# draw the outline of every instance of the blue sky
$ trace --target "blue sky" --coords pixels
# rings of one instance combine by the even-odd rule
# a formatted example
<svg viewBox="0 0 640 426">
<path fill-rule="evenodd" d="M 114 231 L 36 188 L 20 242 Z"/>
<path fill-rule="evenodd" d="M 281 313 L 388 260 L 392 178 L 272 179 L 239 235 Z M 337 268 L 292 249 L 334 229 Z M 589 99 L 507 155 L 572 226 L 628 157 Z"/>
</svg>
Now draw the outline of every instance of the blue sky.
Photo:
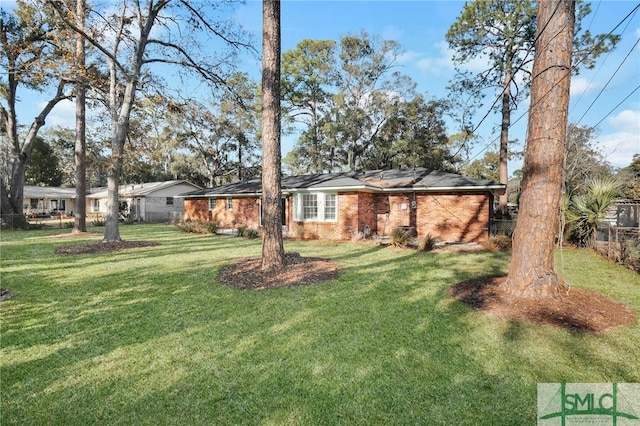
<svg viewBox="0 0 640 426">
<path fill-rule="evenodd" d="M 362 30 L 399 42 L 404 51 L 400 65 L 403 71 L 417 82 L 419 91 L 438 98 L 446 96 L 446 87 L 453 74 L 450 52 L 445 41 L 445 33 L 461 12 L 464 1 L 374 1 L 342 0 L 326 1 L 282 0 L 282 51 L 294 48 L 298 42 L 306 38 L 339 40 L 342 35 L 358 33 Z M 598 124 L 599 134 L 597 138 L 598 146 L 613 166 L 622 167 L 629 165 L 634 154 L 640 154 L 640 47 L 640 10 L 627 20 L 615 31 L 623 37 L 616 50 L 600 58 L 594 70 L 583 72 L 572 80 L 572 99 L 569 118 L 571 122 L 592 126 Z M 584 19 L 583 26 L 595 33 L 608 33 L 640 3 L 636 1 L 604 1 L 591 1 L 593 13 Z M 261 33 L 261 1 L 250 0 L 237 8 L 234 18 L 255 36 L 259 48 Z M 474 152 L 477 158 L 483 157 L 483 149 L 496 150 L 498 115 L 492 114 L 480 125 L 479 132 L 483 139 Z M 522 105 L 513 115 L 512 121 L 518 120 L 511 130 L 511 135 L 523 144 L 526 136 L 526 105 Z M 47 124 L 72 125 L 73 109 L 72 105 L 62 105 L 53 112 Z M 259 69 L 259 63 L 248 61 L 243 65 L 254 77 Z M 293 137 L 284 137 L 283 142 L 283 154 L 293 147 Z M 40 101 L 34 97 L 23 101 L 22 109 Z M 521 165 L 517 160 L 510 164 L 510 173 Z M 483 64 L 477 63 L 468 66 L 481 68 Z M 485 114 L 485 108 L 476 122 Z"/>
</svg>

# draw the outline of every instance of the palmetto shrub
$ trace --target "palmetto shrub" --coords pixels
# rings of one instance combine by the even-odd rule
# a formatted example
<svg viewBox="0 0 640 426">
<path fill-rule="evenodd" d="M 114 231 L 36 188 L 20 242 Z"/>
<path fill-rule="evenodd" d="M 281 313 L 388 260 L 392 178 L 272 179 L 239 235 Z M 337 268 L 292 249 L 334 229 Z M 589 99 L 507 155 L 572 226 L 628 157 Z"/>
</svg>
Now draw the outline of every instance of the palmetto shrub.
<svg viewBox="0 0 640 426">
<path fill-rule="evenodd" d="M 606 217 L 606 210 L 613 204 L 621 186 L 621 182 L 614 178 L 592 178 L 587 183 L 587 192 L 572 197 L 565 212 L 567 225 L 572 236 L 576 238 L 579 244 L 583 246 L 593 247 L 595 243 L 595 237 L 598 226 Z"/>
<path fill-rule="evenodd" d="M 396 228 L 392 233 L 390 237 L 390 243 L 397 247 L 407 247 L 411 239 L 410 231 L 400 228 Z"/>
<path fill-rule="evenodd" d="M 435 244 L 438 240 L 431 235 L 429 233 L 424 236 L 420 238 L 419 237 L 418 246 L 418 250 L 423 251 L 430 251 L 434 249 L 435 248 Z"/>
</svg>

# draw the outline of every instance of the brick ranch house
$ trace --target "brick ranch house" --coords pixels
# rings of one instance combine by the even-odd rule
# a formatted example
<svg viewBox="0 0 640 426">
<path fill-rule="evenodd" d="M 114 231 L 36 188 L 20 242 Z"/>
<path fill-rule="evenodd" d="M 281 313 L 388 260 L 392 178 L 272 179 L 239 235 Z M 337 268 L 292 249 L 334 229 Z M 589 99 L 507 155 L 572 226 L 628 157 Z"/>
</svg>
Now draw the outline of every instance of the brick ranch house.
<svg viewBox="0 0 640 426">
<path fill-rule="evenodd" d="M 421 168 L 405 170 L 384 170 L 293 176 L 282 178 L 283 228 L 286 236 L 296 238 L 338 240 L 350 239 L 357 235 L 389 235 L 398 227 L 407 227 L 420 237 L 428 234 L 445 242 L 483 242 L 488 240 L 494 196 L 505 193 L 505 185 L 491 181 L 470 178 L 455 174 Z M 261 224 L 261 179 L 255 179 L 181 194 L 184 199 L 184 219 L 195 221 L 214 221 L 222 228 L 236 229 L 240 226 L 259 229 Z"/>
</svg>

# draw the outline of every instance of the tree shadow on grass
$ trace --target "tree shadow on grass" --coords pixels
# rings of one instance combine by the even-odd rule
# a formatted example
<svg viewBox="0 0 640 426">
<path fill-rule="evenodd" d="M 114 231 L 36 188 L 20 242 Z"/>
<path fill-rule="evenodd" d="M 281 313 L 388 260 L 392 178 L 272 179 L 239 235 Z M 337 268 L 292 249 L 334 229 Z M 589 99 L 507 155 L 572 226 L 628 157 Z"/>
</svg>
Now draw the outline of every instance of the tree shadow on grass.
<svg viewBox="0 0 640 426">
<path fill-rule="evenodd" d="M 449 289 L 449 295 L 473 308 L 497 315 L 561 328 L 571 332 L 586 333 L 599 333 L 631 324 L 635 319 L 635 313 L 629 308 L 596 292 L 577 288 L 572 288 L 567 294 L 560 297 L 528 298 L 520 298 L 512 296 L 504 284 L 506 277 L 502 276 L 483 276 L 458 283 Z"/>
</svg>

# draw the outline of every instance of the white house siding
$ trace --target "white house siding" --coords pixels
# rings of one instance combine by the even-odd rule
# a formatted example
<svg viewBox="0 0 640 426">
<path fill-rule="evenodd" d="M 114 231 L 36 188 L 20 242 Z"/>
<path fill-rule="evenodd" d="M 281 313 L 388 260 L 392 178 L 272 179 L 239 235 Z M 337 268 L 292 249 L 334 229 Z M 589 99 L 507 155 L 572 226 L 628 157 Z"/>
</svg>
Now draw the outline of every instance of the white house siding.
<svg viewBox="0 0 640 426">
<path fill-rule="evenodd" d="M 47 215 L 57 211 L 65 214 L 69 214 L 75 210 L 75 189 L 70 188 L 48 187 L 33 186 L 25 185 L 24 189 L 23 206 L 24 213 L 28 215 Z"/>
<path fill-rule="evenodd" d="M 129 219 L 134 221 L 155 222 L 174 222 L 180 220 L 184 211 L 184 200 L 174 196 L 200 188 L 187 182 L 171 184 L 171 182 L 164 183 L 160 182 L 140 184 L 121 186 L 119 191 L 120 199 L 127 202 L 129 211 Z M 106 199 L 107 194 L 106 189 L 91 195 L 88 201 L 92 213 L 107 214 Z M 168 197 L 172 200 L 174 204 L 167 204 Z"/>
<path fill-rule="evenodd" d="M 174 222 L 180 219 L 176 217 L 183 214 L 184 208 L 184 199 L 180 198 L 173 198 L 173 205 L 167 205 L 167 197 L 157 197 L 146 197 L 141 200 L 141 214 L 145 222 Z"/>
</svg>

